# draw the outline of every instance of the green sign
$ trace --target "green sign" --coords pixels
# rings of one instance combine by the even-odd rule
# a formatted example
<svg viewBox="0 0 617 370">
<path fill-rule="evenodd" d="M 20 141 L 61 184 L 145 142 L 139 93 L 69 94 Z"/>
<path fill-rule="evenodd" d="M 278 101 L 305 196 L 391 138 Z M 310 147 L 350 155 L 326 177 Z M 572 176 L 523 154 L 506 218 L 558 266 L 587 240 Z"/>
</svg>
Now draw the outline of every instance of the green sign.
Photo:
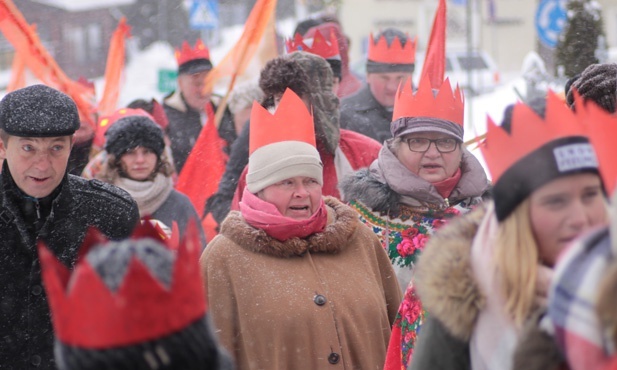
<svg viewBox="0 0 617 370">
<path fill-rule="evenodd" d="M 158 72 L 158 91 L 163 93 L 167 93 L 172 91 L 176 89 L 177 85 L 177 70 L 161 69 Z"/>
</svg>

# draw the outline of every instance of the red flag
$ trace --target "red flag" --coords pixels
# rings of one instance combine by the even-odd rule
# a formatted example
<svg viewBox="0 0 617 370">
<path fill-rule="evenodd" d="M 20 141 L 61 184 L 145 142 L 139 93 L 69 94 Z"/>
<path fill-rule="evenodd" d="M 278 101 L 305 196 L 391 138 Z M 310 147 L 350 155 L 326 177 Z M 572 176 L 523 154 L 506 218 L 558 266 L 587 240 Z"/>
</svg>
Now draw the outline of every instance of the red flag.
<svg viewBox="0 0 617 370">
<path fill-rule="evenodd" d="M 198 214 L 202 214 L 207 199 L 218 190 L 218 184 L 224 172 L 227 159 L 226 154 L 222 151 L 225 145 L 225 141 L 219 137 L 218 131 L 214 123 L 214 110 L 212 104 L 207 104 L 206 109 L 208 119 L 187 159 L 183 168 L 178 177 L 176 188 L 179 192 L 183 193 L 189 197 Z M 208 230 L 204 227 L 208 240 L 211 240 L 216 233 L 214 229 L 216 222 Z"/>
<path fill-rule="evenodd" d="M 116 109 L 120 90 L 119 86 L 122 72 L 124 68 L 125 60 L 125 39 L 130 36 L 130 26 L 126 25 L 126 20 L 123 16 L 112 36 L 110 43 L 107 60 L 105 74 L 105 88 L 101 99 L 98 106 L 98 113 L 102 116 L 111 115 Z"/>
<path fill-rule="evenodd" d="M 24 58 L 24 62 L 37 78 L 47 85 L 55 88 L 68 94 L 75 102 L 83 118 L 94 127 L 96 123 L 93 116 L 94 108 L 92 101 L 91 91 L 66 76 L 53 58 L 45 48 L 34 31 L 27 23 L 25 19 L 21 13 L 11 0 L 0 0 L 0 30 L 17 51 Z"/>
<path fill-rule="evenodd" d="M 427 49 L 422 72 L 422 79 L 426 73 L 431 83 L 432 88 L 439 89 L 445 77 L 445 55 L 446 33 L 446 4 L 445 0 L 440 0 L 435 16 Z"/>
</svg>

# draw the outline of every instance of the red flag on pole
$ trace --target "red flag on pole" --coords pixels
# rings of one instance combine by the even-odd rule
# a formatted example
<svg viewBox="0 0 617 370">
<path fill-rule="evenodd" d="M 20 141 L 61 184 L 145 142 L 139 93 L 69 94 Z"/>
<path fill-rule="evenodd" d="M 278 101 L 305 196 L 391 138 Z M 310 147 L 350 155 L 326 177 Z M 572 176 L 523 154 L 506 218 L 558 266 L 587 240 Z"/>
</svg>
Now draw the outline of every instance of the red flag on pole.
<svg viewBox="0 0 617 370">
<path fill-rule="evenodd" d="M 218 131 L 214 123 L 214 110 L 212 104 L 206 105 L 207 121 L 201 131 L 196 143 L 191 151 L 183 168 L 179 175 L 176 185 L 176 189 L 189 197 L 198 214 L 202 214 L 207 199 L 217 191 L 219 182 L 225 170 L 225 166 L 227 161 L 227 157 L 223 150 L 225 144 L 224 140 L 219 137 Z M 217 223 L 213 225 L 203 225 L 208 240 L 211 240 L 216 234 L 215 228 Z"/>
<path fill-rule="evenodd" d="M 446 4 L 445 0 L 439 0 L 439 4 L 435 16 L 427 49 L 422 72 L 422 79 L 426 73 L 431 83 L 432 88 L 439 89 L 445 77 L 445 55 L 446 33 Z"/>
</svg>

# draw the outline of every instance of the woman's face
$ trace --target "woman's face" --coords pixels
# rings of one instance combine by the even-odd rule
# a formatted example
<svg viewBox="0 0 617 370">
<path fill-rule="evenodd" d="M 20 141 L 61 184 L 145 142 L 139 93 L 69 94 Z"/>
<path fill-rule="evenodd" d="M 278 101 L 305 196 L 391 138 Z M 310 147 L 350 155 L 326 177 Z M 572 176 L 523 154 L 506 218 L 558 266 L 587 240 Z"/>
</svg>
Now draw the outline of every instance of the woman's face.
<svg viewBox="0 0 617 370">
<path fill-rule="evenodd" d="M 462 151 L 461 146 L 458 142 L 455 149 L 451 152 L 443 153 L 438 150 L 435 142 L 431 142 L 427 150 L 423 152 L 411 151 L 408 142 L 414 139 L 427 139 L 431 140 L 448 139 L 452 139 L 452 137 L 446 134 L 434 132 L 425 132 L 423 133 L 415 133 L 405 136 L 396 150 L 395 154 L 401 163 L 408 169 L 423 179 L 431 183 L 439 182 L 453 176 L 459 167 L 462 159 Z"/>
<path fill-rule="evenodd" d="M 257 196 L 261 199 L 276 206 L 279 212 L 284 216 L 299 220 L 308 219 L 317 211 L 321 203 L 322 191 L 322 187 L 316 179 L 308 177 L 299 176 L 290 178 L 269 186 L 260 191 Z"/>
<path fill-rule="evenodd" d="M 131 180 L 142 181 L 148 180 L 151 175 L 155 171 L 158 160 L 156 153 L 148 148 L 139 146 L 125 152 L 120 159 L 120 163 L 122 170 Z"/>
<path fill-rule="evenodd" d="M 540 260 L 549 267 L 554 265 L 560 252 L 574 239 L 591 228 L 605 223 L 607 219 L 607 213 L 605 201 L 602 191 L 600 178 L 596 174 L 585 173 L 562 177 L 552 181 L 535 190 L 530 196 L 530 220 L 535 239 L 538 245 Z"/>
</svg>

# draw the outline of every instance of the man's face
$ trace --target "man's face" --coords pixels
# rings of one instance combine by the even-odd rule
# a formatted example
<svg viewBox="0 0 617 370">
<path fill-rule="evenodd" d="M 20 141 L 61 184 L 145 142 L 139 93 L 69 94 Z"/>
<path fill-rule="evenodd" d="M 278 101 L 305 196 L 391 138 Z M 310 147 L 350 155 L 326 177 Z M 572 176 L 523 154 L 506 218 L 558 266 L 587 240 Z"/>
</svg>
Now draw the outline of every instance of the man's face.
<svg viewBox="0 0 617 370">
<path fill-rule="evenodd" d="M 13 179 L 21 191 L 32 197 L 41 198 L 48 196 L 59 186 L 65 174 L 72 145 L 72 136 L 68 136 L 44 138 L 37 138 L 9 136 L 6 143 L 0 141 L 0 157 L 6 160 Z"/>
<path fill-rule="evenodd" d="M 393 107 L 396 93 L 401 82 L 412 77 L 412 73 L 402 72 L 390 72 L 388 73 L 369 73 L 367 76 L 367 82 L 369 85 L 370 90 L 375 99 L 383 106 L 387 108 Z"/>
<path fill-rule="evenodd" d="M 211 95 L 212 94 L 203 92 L 205 84 L 206 77 L 209 71 L 205 71 L 193 74 L 180 74 L 178 77 L 178 84 L 180 91 L 181 91 L 186 102 L 192 109 L 203 112 L 207 103 L 210 101 Z"/>
</svg>

